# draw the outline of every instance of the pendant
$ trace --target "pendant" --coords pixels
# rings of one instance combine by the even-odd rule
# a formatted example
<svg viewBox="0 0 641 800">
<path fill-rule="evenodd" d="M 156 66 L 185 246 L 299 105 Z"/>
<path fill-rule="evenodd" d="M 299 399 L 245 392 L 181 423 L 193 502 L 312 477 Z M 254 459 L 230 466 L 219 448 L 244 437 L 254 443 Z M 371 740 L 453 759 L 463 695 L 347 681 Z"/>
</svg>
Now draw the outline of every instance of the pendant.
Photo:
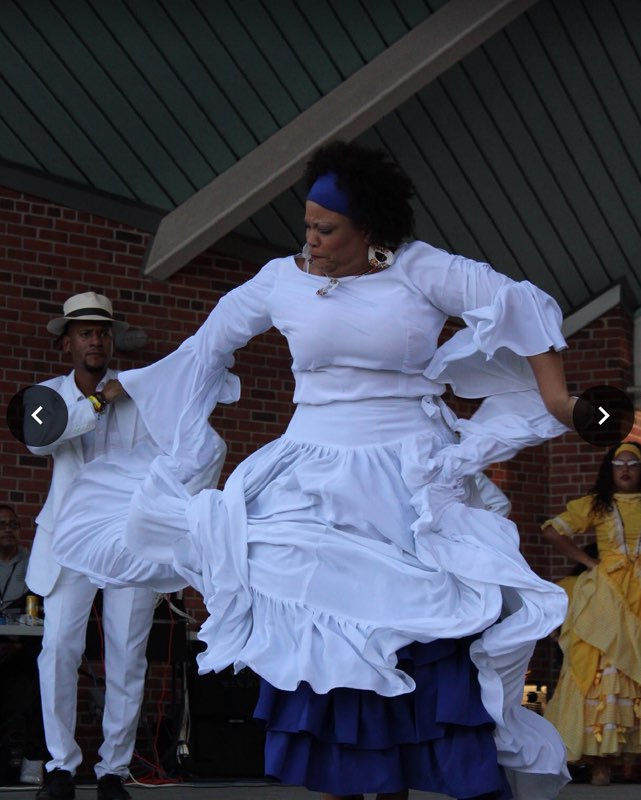
<svg viewBox="0 0 641 800">
<path fill-rule="evenodd" d="M 330 278 L 328 284 L 320 288 L 316 292 L 316 294 L 321 297 L 325 297 L 339 284 L 339 280 L 335 278 Z"/>
</svg>

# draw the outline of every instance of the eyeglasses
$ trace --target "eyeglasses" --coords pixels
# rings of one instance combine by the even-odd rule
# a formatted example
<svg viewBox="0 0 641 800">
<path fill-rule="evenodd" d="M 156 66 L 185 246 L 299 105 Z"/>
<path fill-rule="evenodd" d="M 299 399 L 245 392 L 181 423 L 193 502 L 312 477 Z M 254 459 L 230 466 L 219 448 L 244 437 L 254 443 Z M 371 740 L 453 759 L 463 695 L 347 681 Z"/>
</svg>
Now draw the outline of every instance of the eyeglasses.
<svg viewBox="0 0 641 800">
<path fill-rule="evenodd" d="M 0 529 L 19 529 L 20 525 L 19 521 L 15 520 L 0 520 Z"/>
<path fill-rule="evenodd" d="M 630 461 L 622 460 L 612 460 L 611 463 L 613 467 L 618 468 L 626 467 L 635 468 L 641 466 L 641 460 L 628 460 Z"/>
</svg>

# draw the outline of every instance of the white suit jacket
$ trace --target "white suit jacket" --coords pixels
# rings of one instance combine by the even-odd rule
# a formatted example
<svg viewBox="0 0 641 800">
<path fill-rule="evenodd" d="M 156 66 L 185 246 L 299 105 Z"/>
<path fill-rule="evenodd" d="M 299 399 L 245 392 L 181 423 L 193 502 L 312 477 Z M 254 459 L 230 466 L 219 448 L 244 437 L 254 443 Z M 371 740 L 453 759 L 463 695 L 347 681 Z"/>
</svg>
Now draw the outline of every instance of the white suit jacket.
<svg viewBox="0 0 641 800">
<path fill-rule="evenodd" d="M 35 455 L 53 455 L 53 470 L 50 488 L 46 501 L 36 520 L 37 526 L 26 579 L 28 587 L 37 595 L 46 596 L 53 589 L 61 570 L 52 553 L 52 541 L 56 522 L 65 493 L 85 463 L 81 436 L 95 428 L 97 417 L 90 400 L 77 400 L 78 392 L 73 371 L 65 376 L 59 376 L 42 383 L 58 392 L 66 402 L 68 411 L 68 423 L 62 435 L 50 446 L 28 447 Z M 117 424 L 121 437 L 124 454 L 145 437 L 151 438 L 132 400 L 128 398 L 120 398 L 109 411 L 116 414 Z M 117 372 L 108 369 L 105 380 L 117 377 Z"/>
</svg>

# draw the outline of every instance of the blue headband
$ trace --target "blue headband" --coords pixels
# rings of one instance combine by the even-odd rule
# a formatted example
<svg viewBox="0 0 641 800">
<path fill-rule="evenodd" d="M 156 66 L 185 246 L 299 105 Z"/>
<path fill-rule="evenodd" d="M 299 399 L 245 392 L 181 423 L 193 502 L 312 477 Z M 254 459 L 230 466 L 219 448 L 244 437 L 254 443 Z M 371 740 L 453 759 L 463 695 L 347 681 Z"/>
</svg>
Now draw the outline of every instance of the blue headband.
<svg viewBox="0 0 641 800">
<path fill-rule="evenodd" d="M 354 220 L 356 217 L 351 206 L 349 198 L 346 192 L 338 186 L 336 173 L 332 172 L 328 172 L 318 177 L 311 187 L 307 195 L 307 199 L 316 203 L 324 208 L 341 214 Z"/>
</svg>

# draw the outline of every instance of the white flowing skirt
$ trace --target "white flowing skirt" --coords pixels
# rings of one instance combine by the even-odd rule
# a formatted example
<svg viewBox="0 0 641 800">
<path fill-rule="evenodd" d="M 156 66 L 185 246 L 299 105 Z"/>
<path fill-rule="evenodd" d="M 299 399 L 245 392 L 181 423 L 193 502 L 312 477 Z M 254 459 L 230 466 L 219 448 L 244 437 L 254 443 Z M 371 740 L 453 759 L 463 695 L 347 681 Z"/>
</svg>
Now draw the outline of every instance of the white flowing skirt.
<svg viewBox="0 0 641 800">
<path fill-rule="evenodd" d="M 518 533 L 511 522 L 478 506 L 473 477 L 446 457 L 455 440 L 445 410 L 439 401 L 394 398 L 298 407 L 285 435 L 253 454 L 234 471 L 223 490 L 205 490 L 191 497 L 181 481 L 180 468 L 169 456 L 159 456 L 149 469 L 142 454 L 137 472 L 135 453 L 126 468 L 99 459 L 86 470 L 84 480 L 94 481 L 92 507 L 69 500 L 54 546 L 63 565 L 88 573 L 98 582 L 150 585 L 162 592 L 190 584 L 201 592 L 209 615 L 198 634 L 208 648 L 199 657 L 200 672 L 248 666 L 279 689 L 293 690 L 304 680 L 319 694 L 336 687 L 370 689 L 386 697 L 413 691 L 413 680 L 396 666 L 396 650 L 409 643 L 480 634 L 470 653 L 478 669 L 484 705 L 496 723 L 497 750 L 517 798 L 554 798 L 566 779 L 564 748 L 555 730 L 545 720 L 521 707 L 522 682 L 535 644 L 563 622 L 566 606 L 565 592 L 535 575 L 520 554 Z M 98 509 L 109 509 L 108 519 L 100 522 Z"/>
</svg>

